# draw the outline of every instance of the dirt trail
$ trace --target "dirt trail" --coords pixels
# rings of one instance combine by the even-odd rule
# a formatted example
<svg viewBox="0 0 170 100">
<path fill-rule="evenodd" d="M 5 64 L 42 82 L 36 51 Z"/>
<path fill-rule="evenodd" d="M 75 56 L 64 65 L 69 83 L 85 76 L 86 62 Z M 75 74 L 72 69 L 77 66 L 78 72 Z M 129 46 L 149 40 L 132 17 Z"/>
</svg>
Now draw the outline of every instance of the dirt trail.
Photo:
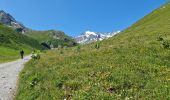
<svg viewBox="0 0 170 100">
<path fill-rule="evenodd" d="M 26 57 L 23 58 L 25 59 L 20 59 L 16 61 L 11 62 L 2 64 L 0 64 L 0 100 L 12 100 L 14 95 L 15 95 L 16 90 L 16 86 L 19 73 L 23 68 L 25 63 L 29 61 L 31 58 L 30 56 L 26 56 Z"/>
</svg>

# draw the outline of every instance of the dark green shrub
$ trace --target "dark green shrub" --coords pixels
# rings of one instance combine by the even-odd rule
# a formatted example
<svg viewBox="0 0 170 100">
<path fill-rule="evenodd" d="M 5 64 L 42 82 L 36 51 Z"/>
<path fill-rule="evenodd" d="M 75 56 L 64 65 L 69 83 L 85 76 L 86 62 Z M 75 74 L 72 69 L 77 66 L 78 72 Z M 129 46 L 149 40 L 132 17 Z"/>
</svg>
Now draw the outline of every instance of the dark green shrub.
<svg viewBox="0 0 170 100">
<path fill-rule="evenodd" d="M 60 49 L 60 54 L 64 54 L 65 53 L 61 50 Z"/>
<path fill-rule="evenodd" d="M 163 43 L 162 44 L 165 49 L 170 49 L 170 43 L 169 45 L 168 41 L 163 41 Z"/>
<path fill-rule="evenodd" d="M 33 78 L 30 84 L 31 89 L 32 88 L 36 85 L 38 84 L 38 78 L 34 78 L 34 80 Z"/>
<path fill-rule="evenodd" d="M 96 49 L 99 49 L 100 48 L 100 44 L 98 43 L 96 43 L 95 46 Z"/>
<path fill-rule="evenodd" d="M 64 81 L 62 80 L 57 80 L 56 83 L 55 83 L 57 88 L 61 89 L 63 87 L 64 83 Z"/>
<path fill-rule="evenodd" d="M 160 36 L 156 39 L 159 41 L 164 41 L 164 39 Z"/>
<path fill-rule="evenodd" d="M 81 46 L 79 46 L 81 45 L 77 46 L 77 50 L 75 51 L 80 52 L 81 50 Z"/>
<path fill-rule="evenodd" d="M 170 49 L 170 43 L 162 37 L 160 35 L 157 40 L 161 42 L 161 43 L 165 49 Z"/>
</svg>

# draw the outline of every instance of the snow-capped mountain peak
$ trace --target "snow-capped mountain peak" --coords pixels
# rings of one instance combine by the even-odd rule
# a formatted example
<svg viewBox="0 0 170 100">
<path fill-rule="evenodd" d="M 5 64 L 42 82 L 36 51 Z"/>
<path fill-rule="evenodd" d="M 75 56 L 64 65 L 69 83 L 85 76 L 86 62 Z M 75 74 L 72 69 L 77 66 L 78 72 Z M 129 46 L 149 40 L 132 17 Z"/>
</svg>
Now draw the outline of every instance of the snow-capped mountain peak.
<svg viewBox="0 0 170 100">
<path fill-rule="evenodd" d="M 85 44 L 97 41 L 101 41 L 105 39 L 107 39 L 114 36 L 115 35 L 119 33 L 120 33 L 120 31 L 105 33 L 95 32 L 89 31 L 84 32 L 82 35 L 81 35 L 74 38 L 77 42 L 81 44 Z"/>
<path fill-rule="evenodd" d="M 95 32 L 87 31 L 83 34 L 87 36 L 93 35 L 97 35 Z"/>
</svg>

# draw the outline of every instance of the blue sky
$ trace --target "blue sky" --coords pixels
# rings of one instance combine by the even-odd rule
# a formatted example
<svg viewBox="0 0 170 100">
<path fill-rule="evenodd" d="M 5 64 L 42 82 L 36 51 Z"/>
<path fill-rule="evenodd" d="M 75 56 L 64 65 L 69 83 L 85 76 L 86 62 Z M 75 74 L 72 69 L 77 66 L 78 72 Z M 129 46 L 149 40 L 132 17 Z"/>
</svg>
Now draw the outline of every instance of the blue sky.
<svg viewBox="0 0 170 100">
<path fill-rule="evenodd" d="M 38 30 L 46 30 L 51 29 L 60 30 L 64 31 L 67 35 L 74 36 L 76 36 L 88 30 L 98 32 L 109 32 L 113 31 L 122 30 L 126 28 L 149 13 L 163 4 L 169 0 L 0 0 L 0 9 L 5 11 L 9 13 L 19 21 L 23 23 L 26 26 L 33 29 Z"/>
</svg>

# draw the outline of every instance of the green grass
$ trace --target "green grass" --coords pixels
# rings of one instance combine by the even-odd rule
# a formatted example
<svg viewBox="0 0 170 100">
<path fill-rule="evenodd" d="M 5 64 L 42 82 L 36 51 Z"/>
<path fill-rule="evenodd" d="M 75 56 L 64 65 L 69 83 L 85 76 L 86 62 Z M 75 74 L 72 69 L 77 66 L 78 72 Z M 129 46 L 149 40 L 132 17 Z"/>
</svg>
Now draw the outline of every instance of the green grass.
<svg viewBox="0 0 170 100">
<path fill-rule="evenodd" d="M 20 33 L 15 32 L 15 30 L 4 25 L 0 24 L 0 63 L 11 61 L 19 58 L 19 51 L 22 49 L 24 49 L 25 53 L 28 54 L 34 49 L 40 49 L 42 48 L 40 44 L 35 40 Z"/>
<path fill-rule="evenodd" d="M 19 84 L 18 91 L 16 96 L 16 100 L 62 100 L 66 98 L 69 100 L 71 99 L 76 100 L 122 100 L 126 99 L 139 100 L 148 100 L 152 99 L 157 100 L 166 100 L 170 99 L 170 50 L 164 49 L 161 43 L 156 39 L 161 35 L 166 41 L 170 41 L 170 3 L 168 3 L 163 7 L 159 8 L 130 27 L 114 37 L 103 41 L 98 43 L 94 43 L 82 46 L 72 48 L 68 48 L 53 50 L 47 52 L 42 55 L 40 60 L 36 61 L 33 60 L 26 64 L 25 68 L 20 74 Z M 96 44 L 100 44 L 100 47 L 96 49 Z"/>
<path fill-rule="evenodd" d="M 62 47 L 66 46 L 69 47 L 77 45 L 77 43 L 70 37 L 66 35 L 65 34 L 65 33 L 61 31 L 49 30 L 47 31 L 30 31 L 26 33 L 26 35 L 39 41 L 40 44 L 43 43 L 47 44 L 48 46 L 53 45 L 54 48 L 56 48 L 60 46 Z"/>
<path fill-rule="evenodd" d="M 0 59 L 0 63 L 10 61 L 19 58 L 18 52 L 22 49 L 24 49 L 28 55 L 33 49 L 46 49 L 46 47 L 44 47 L 40 44 L 43 43 L 44 43 L 48 45 L 49 47 L 52 43 L 53 45 L 53 47 L 58 47 L 59 45 L 63 47 L 65 46 L 69 47 L 70 46 L 74 46 L 78 44 L 72 39 L 64 34 L 63 32 L 59 31 L 55 31 L 51 30 L 47 31 L 30 31 L 24 34 L 18 33 L 14 30 L 13 29 L 1 24 L 0 25 Z M 60 39 L 55 39 L 55 38 L 59 38 Z M 10 55 L 13 54 L 15 55 Z"/>
<path fill-rule="evenodd" d="M 0 58 L 0 63 L 2 63 L 14 60 L 20 57 L 17 55 L 17 51 L 9 48 L 1 47 L 0 48 L 1 53 Z M 4 57 L 4 55 L 5 55 L 5 56 Z"/>
<path fill-rule="evenodd" d="M 20 52 L 19 54 L 20 50 L 17 50 L 6 47 L 0 47 L 0 53 L 1 51 L 0 56 L 0 63 L 3 63 L 11 61 L 18 59 L 20 59 Z M 31 49 L 25 48 L 23 48 L 23 49 L 25 53 L 25 55 L 27 55 L 31 53 L 32 52 Z"/>
</svg>

